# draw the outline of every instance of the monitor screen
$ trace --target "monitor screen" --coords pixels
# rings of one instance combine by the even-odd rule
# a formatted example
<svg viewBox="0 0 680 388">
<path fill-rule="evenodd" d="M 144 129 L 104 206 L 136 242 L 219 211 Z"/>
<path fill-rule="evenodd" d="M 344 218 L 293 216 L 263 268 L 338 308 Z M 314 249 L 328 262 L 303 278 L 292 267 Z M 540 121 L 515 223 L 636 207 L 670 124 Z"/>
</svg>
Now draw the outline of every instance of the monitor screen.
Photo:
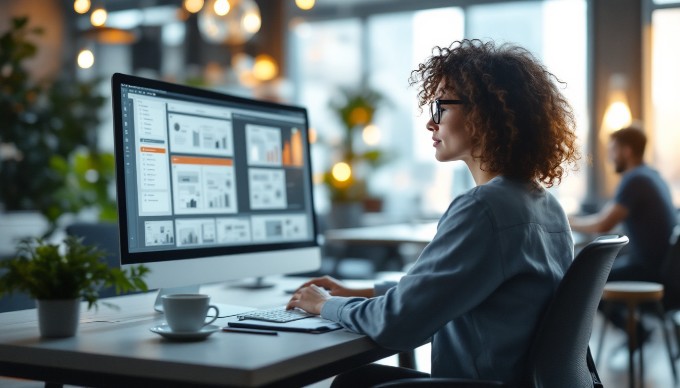
<svg viewBox="0 0 680 388">
<path fill-rule="evenodd" d="M 113 74 L 112 81 L 118 208 L 122 267 L 144 263 L 151 271 L 148 280 L 150 288 L 186 286 L 234 279 L 315 270 L 320 264 L 313 204 L 307 114 L 304 108 L 248 99 L 192 87 L 178 85 L 122 74 Z"/>
</svg>

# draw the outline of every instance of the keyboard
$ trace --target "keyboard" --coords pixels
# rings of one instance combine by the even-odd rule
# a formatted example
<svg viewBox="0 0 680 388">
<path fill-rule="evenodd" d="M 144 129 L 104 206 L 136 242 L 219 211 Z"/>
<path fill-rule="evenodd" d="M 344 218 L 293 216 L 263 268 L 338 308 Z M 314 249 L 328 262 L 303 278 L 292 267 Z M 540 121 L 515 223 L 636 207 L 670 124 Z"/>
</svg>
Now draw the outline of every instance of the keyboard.
<svg viewBox="0 0 680 388">
<path fill-rule="evenodd" d="M 237 320 L 247 320 L 245 319 L 257 320 L 280 323 L 284 323 L 315 316 L 300 309 L 285 310 L 285 307 L 275 307 L 275 308 L 256 310 L 237 315 Z"/>
</svg>

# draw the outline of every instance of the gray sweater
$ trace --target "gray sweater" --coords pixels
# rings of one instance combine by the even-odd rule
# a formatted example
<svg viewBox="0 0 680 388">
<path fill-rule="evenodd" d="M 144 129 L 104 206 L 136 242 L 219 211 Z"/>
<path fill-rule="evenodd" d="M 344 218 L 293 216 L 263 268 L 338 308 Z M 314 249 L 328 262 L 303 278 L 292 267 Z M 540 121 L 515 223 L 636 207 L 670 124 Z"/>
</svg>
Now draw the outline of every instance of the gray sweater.
<svg viewBox="0 0 680 388">
<path fill-rule="evenodd" d="M 407 274 L 383 295 L 368 299 L 333 297 L 326 302 L 321 313 L 324 318 L 339 322 L 347 329 L 367 335 L 384 348 L 407 351 L 432 340 L 432 376 L 501 380 L 516 384 L 524 372 L 524 364 L 534 331 L 544 309 L 574 256 L 572 235 L 564 211 L 552 195 L 543 189 L 533 189 L 502 177 L 496 177 L 486 184 L 477 187 L 454 199 L 439 222 L 436 235 Z"/>
</svg>

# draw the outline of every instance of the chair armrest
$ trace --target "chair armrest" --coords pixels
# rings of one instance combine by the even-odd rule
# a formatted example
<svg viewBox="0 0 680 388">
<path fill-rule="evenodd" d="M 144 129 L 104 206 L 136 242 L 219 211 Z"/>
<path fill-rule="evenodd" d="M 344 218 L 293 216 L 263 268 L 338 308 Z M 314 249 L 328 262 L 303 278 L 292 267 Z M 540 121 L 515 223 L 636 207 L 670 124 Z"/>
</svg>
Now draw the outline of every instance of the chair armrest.
<svg viewBox="0 0 680 388">
<path fill-rule="evenodd" d="M 410 378 L 406 379 L 401 379 L 376 385 L 374 388 L 399 388 L 411 387 L 446 388 L 492 388 L 505 387 L 504 383 L 498 381 L 482 380 L 474 380 L 454 378 Z"/>
</svg>

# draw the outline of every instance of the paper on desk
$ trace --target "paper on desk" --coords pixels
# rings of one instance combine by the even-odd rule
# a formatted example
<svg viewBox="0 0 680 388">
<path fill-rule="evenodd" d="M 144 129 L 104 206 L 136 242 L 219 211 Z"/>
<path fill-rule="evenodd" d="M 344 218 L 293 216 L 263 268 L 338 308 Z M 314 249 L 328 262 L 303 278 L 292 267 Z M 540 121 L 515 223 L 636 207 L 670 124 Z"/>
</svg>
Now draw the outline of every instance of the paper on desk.
<svg viewBox="0 0 680 388">
<path fill-rule="evenodd" d="M 340 329 L 341 325 L 338 323 L 318 317 L 311 317 L 284 323 L 280 323 L 247 319 L 238 321 L 232 321 L 228 322 L 228 326 L 235 327 L 284 331 L 288 331 L 314 333 L 322 333 Z"/>
</svg>

